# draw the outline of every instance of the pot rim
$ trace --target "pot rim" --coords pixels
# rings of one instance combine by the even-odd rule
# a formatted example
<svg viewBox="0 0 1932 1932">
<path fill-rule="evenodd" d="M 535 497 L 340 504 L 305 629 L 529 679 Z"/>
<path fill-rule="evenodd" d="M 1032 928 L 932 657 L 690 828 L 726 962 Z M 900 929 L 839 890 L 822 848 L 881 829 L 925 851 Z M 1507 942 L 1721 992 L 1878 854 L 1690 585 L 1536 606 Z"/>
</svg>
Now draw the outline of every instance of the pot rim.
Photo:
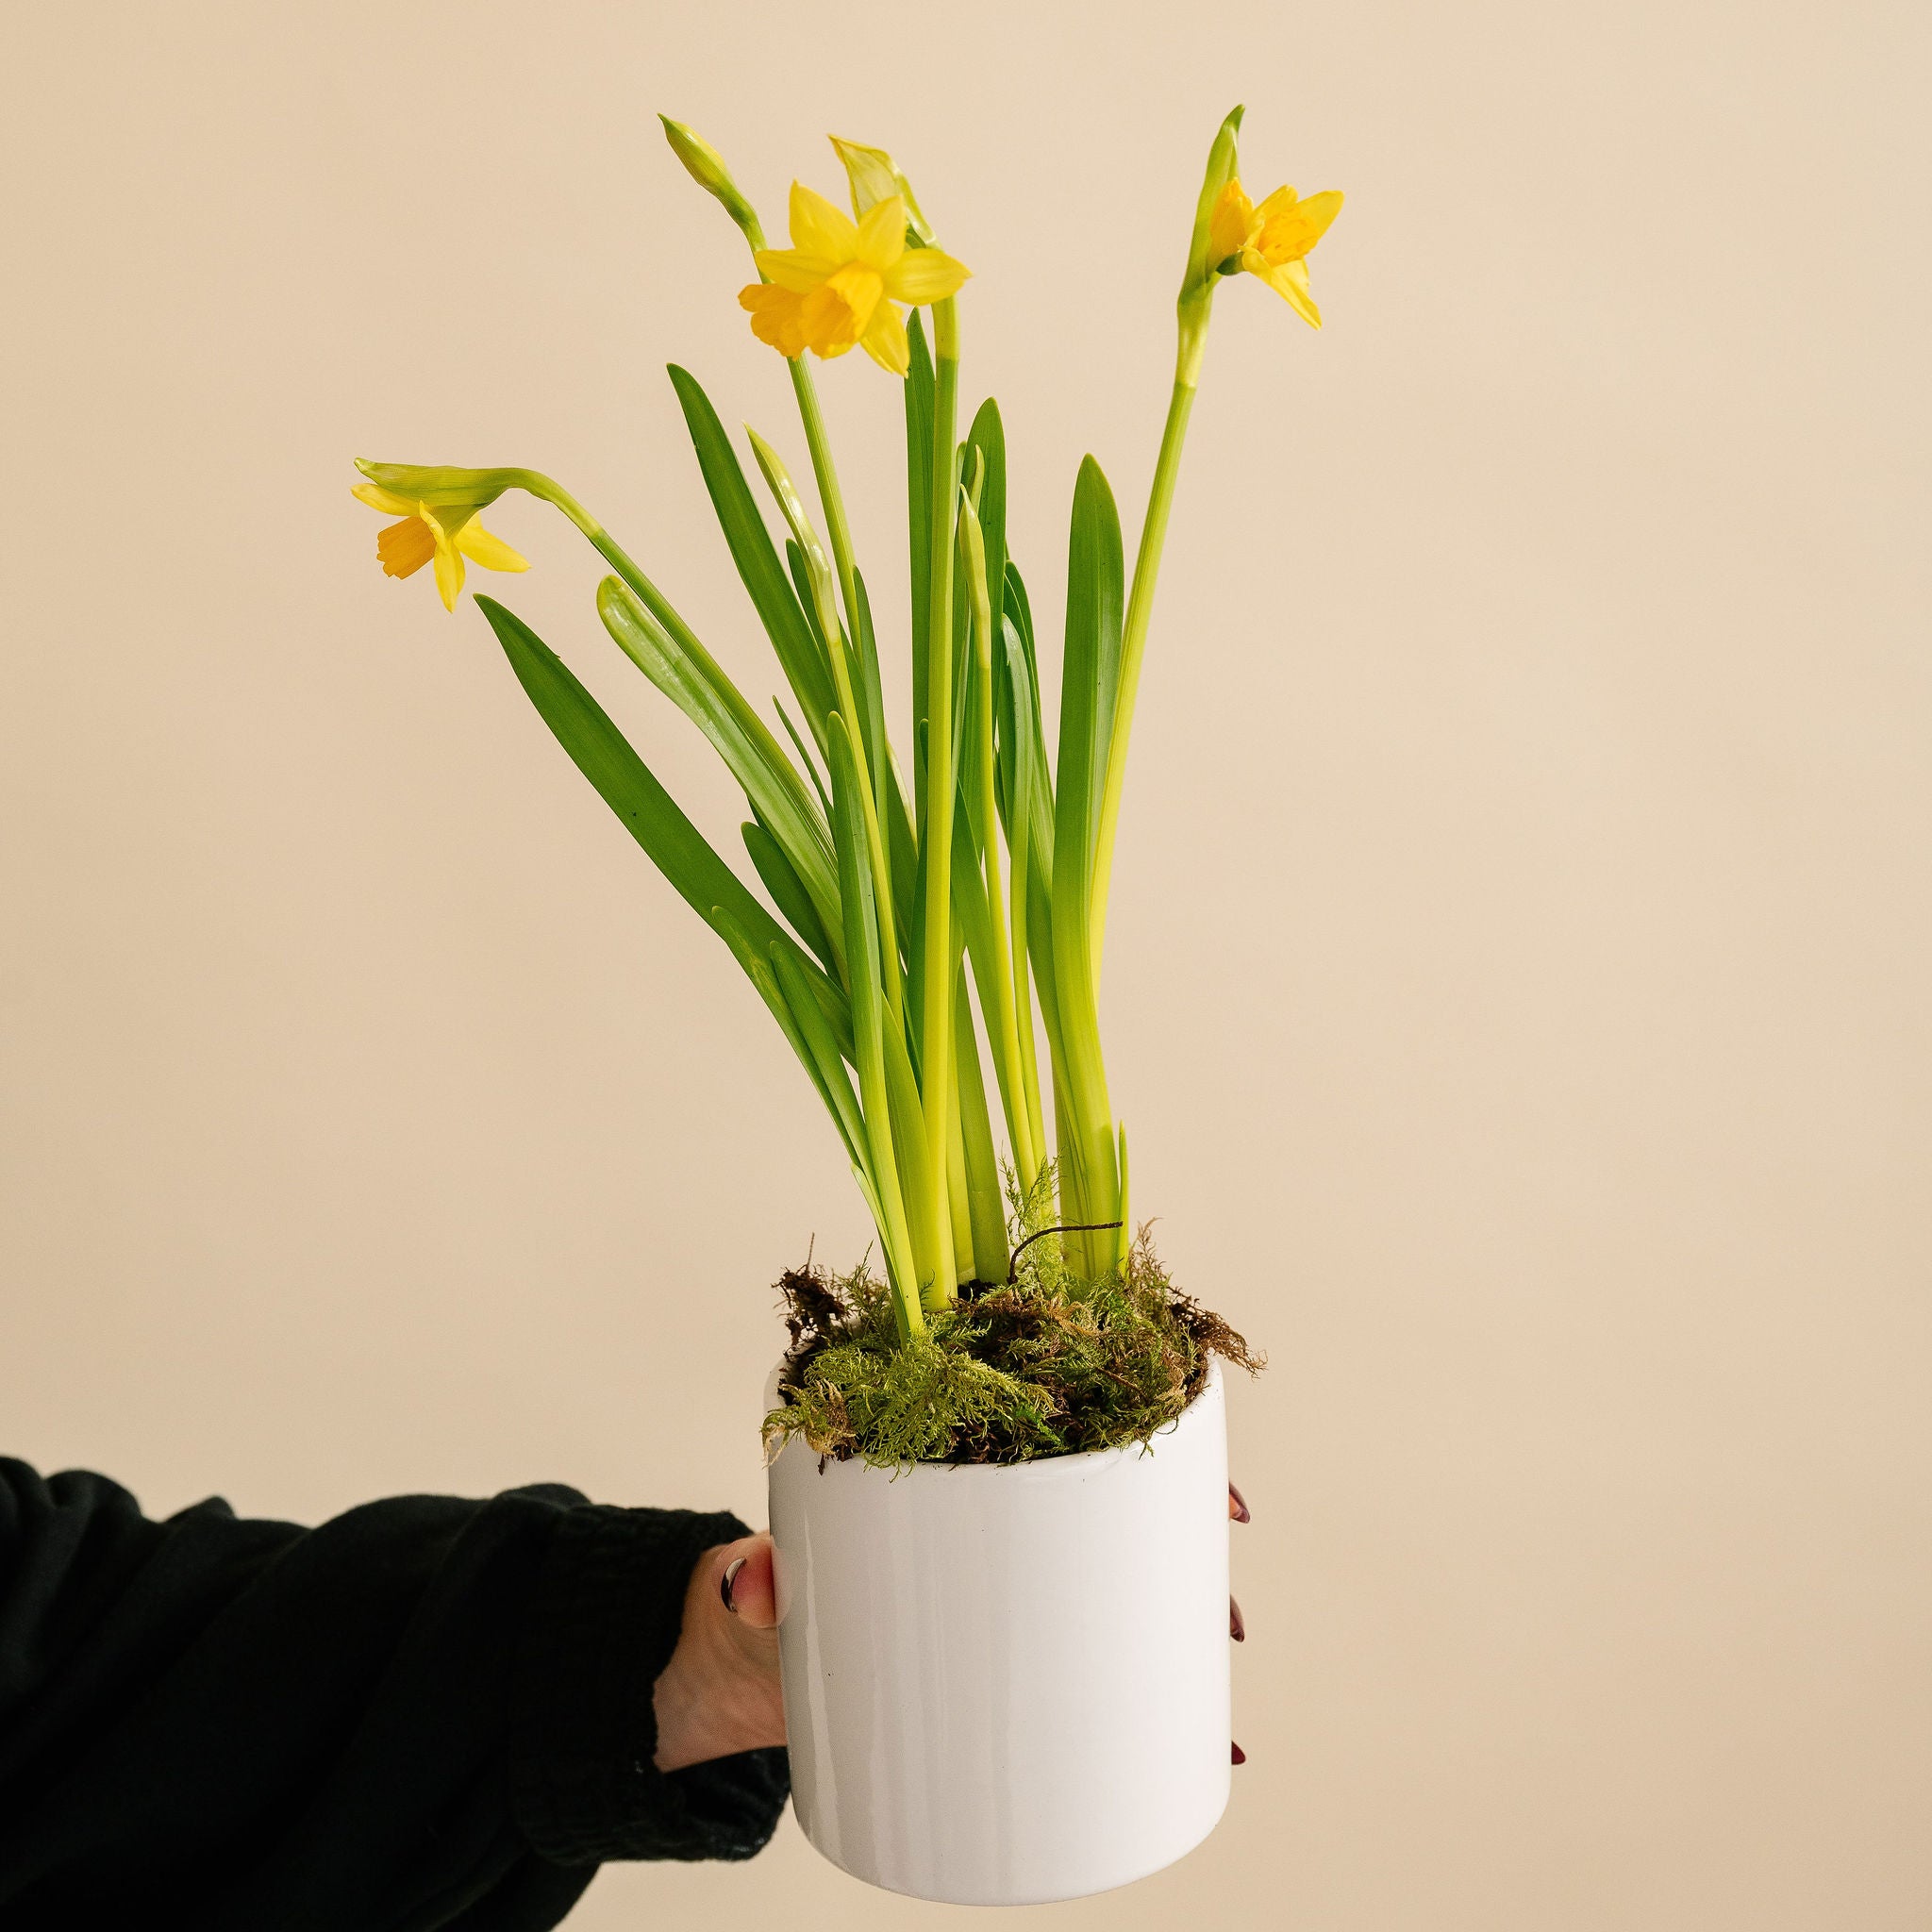
<svg viewBox="0 0 1932 1932">
<path fill-rule="evenodd" d="M 819 1460 L 822 1476 L 836 1471 L 855 1471 L 894 1482 L 925 1475 L 928 1480 L 940 1475 L 988 1478 L 1024 1476 L 1041 1481 L 1050 1473 L 1077 1470 L 1083 1473 L 1113 1461 L 1151 1455 L 1157 1443 L 1178 1431 L 1224 1391 L 1224 1369 L 1220 1357 L 1209 1355 L 1205 1384 L 1186 1408 L 1145 1441 L 1135 1441 L 1103 1449 L 1044 1456 L 1005 1463 L 962 1463 L 918 1461 L 890 1466 L 873 1464 L 855 1455 L 841 1460 L 819 1456 L 799 1439 L 791 1439 L 767 1459 L 769 1468 L 795 1448 Z M 777 1387 L 785 1364 L 782 1356 L 766 1380 L 764 1414 L 778 1407 Z"/>
</svg>

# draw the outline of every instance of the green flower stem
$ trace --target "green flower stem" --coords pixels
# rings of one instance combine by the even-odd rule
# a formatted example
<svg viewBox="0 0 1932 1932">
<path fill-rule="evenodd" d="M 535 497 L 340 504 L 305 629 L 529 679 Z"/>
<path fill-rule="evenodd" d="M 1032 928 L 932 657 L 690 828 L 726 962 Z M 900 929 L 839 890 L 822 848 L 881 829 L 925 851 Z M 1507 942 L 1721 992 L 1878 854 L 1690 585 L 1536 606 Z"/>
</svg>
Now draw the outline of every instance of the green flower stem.
<svg viewBox="0 0 1932 1932">
<path fill-rule="evenodd" d="M 886 841 L 893 835 L 894 817 L 905 817 L 894 797 L 897 782 L 888 756 L 877 755 L 885 746 L 883 719 L 870 721 L 872 729 L 859 729 L 864 714 L 854 708 L 854 693 L 841 685 L 841 697 L 858 732 L 874 856 L 881 872 L 878 904 L 889 1002 L 892 1014 L 903 1023 L 904 993 L 892 890 L 892 869 Z M 819 492 L 845 618 L 844 632 L 854 651 L 862 649 L 862 632 L 855 558 L 841 489 L 813 378 L 802 357 L 788 361 Z M 887 810 L 887 800 L 894 800 L 894 811 Z"/>
<path fill-rule="evenodd" d="M 701 644 L 683 618 L 649 577 L 608 532 L 569 492 L 552 479 L 532 471 L 519 487 L 557 507 L 586 537 L 622 580 L 680 645 L 701 653 Z"/>
<path fill-rule="evenodd" d="M 854 553 L 841 490 L 814 380 L 802 355 L 787 361 L 819 491 L 845 614 L 847 634 L 856 646 L 860 633 Z M 769 280 L 756 258 L 767 245 L 758 216 L 733 186 L 734 202 L 724 204 L 746 239 L 760 282 Z M 875 793 L 883 783 L 883 774 L 874 773 L 872 777 Z"/>
<path fill-rule="evenodd" d="M 816 480 L 845 615 L 847 636 L 857 649 L 860 633 L 855 561 L 849 527 L 814 379 L 802 355 L 788 363 Z"/>
<path fill-rule="evenodd" d="M 519 472 L 516 486 L 558 508 L 574 524 L 652 613 L 681 643 L 693 638 L 689 627 L 653 582 L 572 494 L 552 479 L 536 472 Z"/>
<path fill-rule="evenodd" d="M 1139 679 L 1169 518 L 1191 410 L 1196 391 L 1193 380 L 1177 380 L 1173 391 L 1143 523 L 1123 633 L 1117 689 L 1095 850 L 1090 920 L 1092 971 L 1097 984 L 1101 967 L 1112 858 Z M 1205 310 L 1196 332 L 1182 331 L 1182 366 L 1191 375 L 1198 374 L 1200 345 L 1206 339 Z"/>
<path fill-rule="evenodd" d="M 926 689 L 927 704 L 924 928 L 922 946 L 921 1068 L 923 1109 L 934 1195 L 934 1224 L 941 1241 L 950 1248 L 954 1220 L 949 1183 L 957 1118 L 950 1092 L 954 1024 L 952 984 L 956 949 L 951 921 L 951 869 L 956 783 L 953 766 L 953 556 L 952 525 L 958 487 L 956 438 L 958 338 L 956 303 L 949 297 L 934 305 L 935 365 Z M 943 1307 L 957 1296 L 958 1273 L 948 1264 L 927 1288 L 932 1306 Z"/>
</svg>

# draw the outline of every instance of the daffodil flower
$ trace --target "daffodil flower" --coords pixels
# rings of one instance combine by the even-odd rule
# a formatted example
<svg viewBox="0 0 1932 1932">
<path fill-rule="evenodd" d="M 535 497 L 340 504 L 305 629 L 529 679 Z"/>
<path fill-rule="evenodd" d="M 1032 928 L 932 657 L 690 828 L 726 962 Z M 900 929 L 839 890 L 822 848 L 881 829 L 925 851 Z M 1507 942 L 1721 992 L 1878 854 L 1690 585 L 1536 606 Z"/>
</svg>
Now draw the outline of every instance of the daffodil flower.
<svg viewBox="0 0 1932 1932">
<path fill-rule="evenodd" d="M 1340 192 L 1326 191 L 1300 200 L 1291 187 L 1282 186 L 1258 204 L 1252 202 L 1237 177 L 1228 179 L 1216 201 L 1210 221 L 1208 260 L 1214 272 L 1225 275 L 1241 272 L 1252 273 L 1281 295 L 1312 327 L 1322 327 L 1321 314 L 1310 294 L 1306 258 L 1339 213 L 1344 198 Z"/>
<path fill-rule="evenodd" d="M 377 536 L 376 553 L 385 575 L 405 578 L 434 560 L 436 585 L 446 608 L 453 612 L 464 582 L 466 558 L 494 572 L 523 572 L 530 567 L 523 557 L 475 521 L 481 503 L 429 505 L 369 482 L 353 488 L 354 497 L 384 514 L 403 519 L 385 527 Z"/>
<path fill-rule="evenodd" d="M 971 272 L 938 248 L 907 248 L 907 206 L 896 193 L 873 205 L 858 224 L 815 192 L 794 182 L 790 200 L 791 250 L 758 250 L 756 262 L 768 280 L 741 290 L 739 303 L 750 313 L 753 334 L 791 359 L 808 350 L 824 359 L 861 346 L 880 366 L 903 377 L 909 370 L 909 347 L 897 304 L 927 305 L 954 294 Z"/>
</svg>

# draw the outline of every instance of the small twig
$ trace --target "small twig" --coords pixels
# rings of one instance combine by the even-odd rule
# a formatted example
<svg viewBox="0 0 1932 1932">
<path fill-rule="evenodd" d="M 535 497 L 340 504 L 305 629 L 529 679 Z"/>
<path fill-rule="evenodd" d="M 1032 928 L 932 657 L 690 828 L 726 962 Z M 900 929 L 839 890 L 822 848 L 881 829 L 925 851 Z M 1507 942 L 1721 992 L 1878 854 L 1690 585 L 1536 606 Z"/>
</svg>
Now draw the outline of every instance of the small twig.
<svg viewBox="0 0 1932 1932">
<path fill-rule="evenodd" d="M 1099 1231 L 1120 1227 L 1123 1224 L 1118 1220 L 1098 1224 L 1068 1224 L 1042 1229 L 1021 1242 L 1012 1252 L 1006 1285 L 1010 1286 L 1016 1284 L 1018 1259 L 1024 1250 L 1034 1242 L 1054 1234 L 1074 1231 Z"/>
</svg>

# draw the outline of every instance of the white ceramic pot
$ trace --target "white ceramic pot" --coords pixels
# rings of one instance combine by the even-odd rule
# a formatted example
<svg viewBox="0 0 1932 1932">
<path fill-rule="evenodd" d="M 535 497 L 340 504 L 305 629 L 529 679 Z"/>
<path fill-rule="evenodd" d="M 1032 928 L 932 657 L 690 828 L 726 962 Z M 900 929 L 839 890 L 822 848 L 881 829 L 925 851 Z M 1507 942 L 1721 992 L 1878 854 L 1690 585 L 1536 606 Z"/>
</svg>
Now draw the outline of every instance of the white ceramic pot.
<svg viewBox="0 0 1932 1932">
<path fill-rule="evenodd" d="M 1223 1387 L 1217 1366 L 1201 1396 L 1144 1451 L 1137 1447 L 1002 1467 L 918 1465 L 894 1474 L 853 1462 L 824 1462 L 795 1440 L 774 1460 L 769 1481 L 794 1807 L 807 1835 L 824 1856 L 861 1879 L 906 1894 L 956 1904 L 1019 1905 L 1076 1897 L 1122 1885 L 1170 1864 L 1208 1836 L 1224 1808 L 1230 1782 L 1227 1475 Z"/>
</svg>

